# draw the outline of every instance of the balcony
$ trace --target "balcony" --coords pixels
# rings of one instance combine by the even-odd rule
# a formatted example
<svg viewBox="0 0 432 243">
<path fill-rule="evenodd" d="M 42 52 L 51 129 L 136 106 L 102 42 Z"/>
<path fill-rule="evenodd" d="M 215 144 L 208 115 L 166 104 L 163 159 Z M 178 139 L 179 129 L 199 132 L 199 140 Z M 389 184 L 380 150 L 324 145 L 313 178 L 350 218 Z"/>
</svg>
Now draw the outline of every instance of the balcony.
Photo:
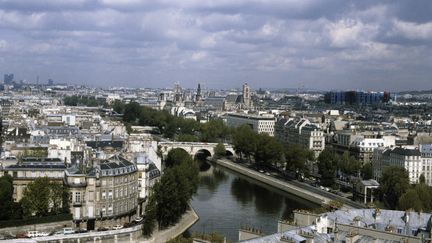
<svg viewBox="0 0 432 243">
<path fill-rule="evenodd" d="M 72 205 L 73 203 L 73 207 L 81 207 L 82 205 L 82 201 L 73 201 Z"/>
</svg>

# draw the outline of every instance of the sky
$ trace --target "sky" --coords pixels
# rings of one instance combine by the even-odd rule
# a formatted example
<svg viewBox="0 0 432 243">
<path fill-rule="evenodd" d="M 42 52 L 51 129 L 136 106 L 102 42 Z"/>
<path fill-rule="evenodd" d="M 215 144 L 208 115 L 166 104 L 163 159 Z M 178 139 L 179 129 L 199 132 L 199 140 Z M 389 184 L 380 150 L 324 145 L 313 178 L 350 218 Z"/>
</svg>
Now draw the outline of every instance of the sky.
<svg viewBox="0 0 432 243">
<path fill-rule="evenodd" d="M 14 73 L 16 79 L 35 83 L 37 75 L 42 83 L 51 77 L 54 81 L 102 87 L 171 87 L 178 81 L 182 87 L 196 87 L 198 83 L 207 88 L 240 88 L 245 81 L 254 89 L 263 88 L 303 88 L 323 90 L 347 89 L 386 90 L 390 91 L 432 89 L 432 0 L 185 0 L 0 0 L 0 73 Z"/>
</svg>

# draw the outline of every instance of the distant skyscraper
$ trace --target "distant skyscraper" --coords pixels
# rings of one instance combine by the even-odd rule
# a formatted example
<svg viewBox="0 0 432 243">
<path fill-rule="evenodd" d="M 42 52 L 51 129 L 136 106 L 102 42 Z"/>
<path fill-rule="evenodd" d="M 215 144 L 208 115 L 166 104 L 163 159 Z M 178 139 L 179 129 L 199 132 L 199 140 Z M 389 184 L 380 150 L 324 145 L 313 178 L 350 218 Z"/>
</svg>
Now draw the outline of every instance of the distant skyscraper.
<svg viewBox="0 0 432 243">
<path fill-rule="evenodd" d="M 12 84 L 12 83 L 14 79 L 14 74 L 5 74 L 4 77 L 4 84 Z"/>
<path fill-rule="evenodd" d="M 197 93 L 195 99 L 196 101 L 200 101 L 202 99 L 201 90 L 200 83 L 198 84 Z"/>
<path fill-rule="evenodd" d="M 247 108 L 251 107 L 252 103 L 251 105 L 251 99 L 250 88 L 246 82 L 243 86 L 243 105 Z"/>
<path fill-rule="evenodd" d="M 54 81 L 52 79 L 48 79 L 48 85 L 50 86 L 54 85 Z"/>
</svg>

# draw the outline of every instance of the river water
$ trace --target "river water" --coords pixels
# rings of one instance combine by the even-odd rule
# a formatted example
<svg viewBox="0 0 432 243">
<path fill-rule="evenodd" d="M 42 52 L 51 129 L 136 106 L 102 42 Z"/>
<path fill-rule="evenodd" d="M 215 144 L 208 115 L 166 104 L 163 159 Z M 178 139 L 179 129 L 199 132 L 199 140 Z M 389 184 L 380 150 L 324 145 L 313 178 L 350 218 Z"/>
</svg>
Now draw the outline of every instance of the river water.
<svg viewBox="0 0 432 243">
<path fill-rule="evenodd" d="M 193 198 L 191 204 L 201 219 L 193 226 L 189 230 L 189 232 L 202 232 L 206 233 L 217 232 L 225 236 L 231 241 L 238 241 L 238 231 L 242 226 L 253 227 L 261 230 L 266 234 L 277 232 L 277 221 L 280 219 L 286 219 L 291 216 L 293 209 L 309 209 L 319 207 L 317 205 L 277 189 L 251 179 L 225 168 L 204 162 L 201 166 L 200 179 L 200 184 L 197 193 Z"/>
</svg>

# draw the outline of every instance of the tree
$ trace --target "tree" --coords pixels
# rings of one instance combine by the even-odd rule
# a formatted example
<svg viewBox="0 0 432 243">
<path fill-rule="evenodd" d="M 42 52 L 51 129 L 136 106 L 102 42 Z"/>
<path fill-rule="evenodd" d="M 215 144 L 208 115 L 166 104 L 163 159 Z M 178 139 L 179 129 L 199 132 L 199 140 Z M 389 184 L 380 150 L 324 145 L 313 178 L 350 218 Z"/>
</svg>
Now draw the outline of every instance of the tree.
<svg viewBox="0 0 432 243">
<path fill-rule="evenodd" d="M 0 220 L 6 220 L 10 219 L 13 213 L 14 204 L 13 199 L 13 181 L 11 176 L 7 174 L 0 178 Z"/>
<path fill-rule="evenodd" d="M 399 202 L 398 205 L 399 210 L 405 210 L 412 209 L 416 211 L 424 210 L 423 209 L 424 207 L 416 190 L 413 188 L 414 189 L 410 189 L 403 194 L 398 201 Z"/>
<path fill-rule="evenodd" d="M 372 163 L 366 163 L 362 166 L 361 170 L 361 174 L 363 179 L 365 180 L 372 179 L 373 175 L 373 168 Z"/>
<path fill-rule="evenodd" d="M 345 151 L 343 155 L 341 156 L 336 157 L 339 170 L 344 173 L 348 175 L 357 175 L 361 167 L 361 163 L 352 156 L 350 156 L 348 151 Z"/>
<path fill-rule="evenodd" d="M 123 117 L 123 121 L 132 123 L 133 125 L 140 116 L 142 110 L 140 105 L 136 102 L 131 102 L 125 106 L 124 111 Z"/>
<path fill-rule="evenodd" d="M 233 143 L 234 149 L 240 156 L 241 159 L 243 154 L 244 155 L 248 158 L 250 162 L 250 158 L 256 150 L 257 140 L 257 135 L 252 129 L 249 125 L 245 124 L 236 129 L 233 135 Z"/>
<path fill-rule="evenodd" d="M 219 143 L 215 146 L 214 151 L 214 157 L 216 158 L 220 158 L 225 156 L 226 154 L 226 149 L 223 143 Z"/>
<path fill-rule="evenodd" d="M 167 168 L 161 178 L 160 183 L 156 183 L 154 186 L 154 193 L 157 203 L 156 218 L 158 222 L 160 228 L 165 228 L 177 222 L 181 216 L 184 202 L 185 195 L 181 192 L 185 192 L 184 188 L 181 183 L 179 184 L 172 168 Z"/>
<path fill-rule="evenodd" d="M 409 182 L 409 177 L 407 172 L 404 168 L 395 166 L 388 166 L 384 171 L 382 175 L 380 184 L 379 193 L 381 199 L 392 209 L 396 208 L 398 202 L 400 197 L 406 192 L 410 185 Z"/>
<path fill-rule="evenodd" d="M 174 165 L 178 165 L 182 162 L 186 160 L 192 160 L 192 158 L 184 149 L 178 148 L 174 148 L 168 152 L 167 157 L 165 160 L 165 163 L 166 167 L 173 167 Z"/>
<path fill-rule="evenodd" d="M 227 140 L 230 134 L 229 129 L 221 119 L 215 119 L 201 125 L 200 131 L 201 133 L 201 141 L 206 142 L 225 142 L 226 138 Z"/>
<path fill-rule="evenodd" d="M 65 208 L 69 209 L 63 205 L 68 202 L 68 200 L 65 200 L 64 196 L 65 194 L 67 195 L 68 194 L 67 189 L 66 187 L 59 183 L 51 182 L 49 185 L 50 194 L 49 197 L 51 208 L 51 212 L 55 213 L 57 214 L 63 212 Z"/>
<path fill-rule="evenodd" d="M 164 228 L 176 223 L 188 208 L 188 203 L 197 190 L 199 181 L 198 174 L 198 165 L 187 152 L 181 149 L 173 149 L 168 154 L 166 162 L 166 168 L 159 182 L 154 185 L 152 195 L 155 201 L 155 218 L 158 222 L 160 228 Z M 147 233 L 151 230 L 149 225 L 147 228 Z"/>
<path fill-rule="evenodd" d="M 113 109 L 116 113 L 123 114 L 123 113 L 125 109 L 125 105 L 122 101 L 118 100 L 115 100 L 112 106 Z"/>
<path fill-rule="evenodd" d="M 285 146 L 285 152 L 284 152 L 286 164 L 286 170 L 290 170 L 302 172 L 306 172 L 307 170 L 306 164 L 308 160 L 313 160 L 314 156 L 313 152 L 305 148 L 304 148 L 297 144 L 292 144 Z"/>
<path fill-rule="evenodd" d="M 273 137 L 271 137 L 267 134 L 263 133 L 265 134 L 258 134 L 257 136 L 257 140 L 255 149 L 254 154 L 255 162 L 263 164 L 269 166 L 276 165 L 279 161 L 280 163 L 283 153 L 283 148 L 281 144 Z"/>
<path fill-rule="evenodd" d="M 332 152 L 328 149 L 324 149 L 320 154 L 318 157 L 318 167 L 319 173 L 321 176 L 321 184 L 324 186 L 333 186 L 335 182 L 335 181 L 337 162 L 336 158 Z"/>
<path fill-rule="evenodd" d="M 198 142 L 199 140 L 197 136 L 189 134 L 180 134 L 178 135 L 176 140 L 178 141 L 185 142 Z"/>
<path fill-rule="evenodd" d="M 152 193 L 149 198 L 148 202 L 146 206 L 144 216 L 145 214 L 143 225 L 143 235 L 149 237 L 147 236 L 151 236 L 155 227 L 156 223 L 156 212 L 157 208 L 156 201 L 154 194 Z"/>
<path fill-rule="evenodd" d="M 28 184 L 24 191 L 23 196 L 21 203 L 23 207 L 24 213 L 27 216 L 31 216 L 35 215 L 38 216 L 44 216 L 48 215 L 49 209 L 51 191 L 50 193 L 50 186 L 49 188 L 50 182 L 47 177 L 39 177 L 32 182 Z"/>
<path fill-rule="evenodd" d="M 422 173 L 419 178 L 419 183 L 421 184 L 425 184 L 426 180 L 424 174 L 425 173 Z"/>
</svg>

